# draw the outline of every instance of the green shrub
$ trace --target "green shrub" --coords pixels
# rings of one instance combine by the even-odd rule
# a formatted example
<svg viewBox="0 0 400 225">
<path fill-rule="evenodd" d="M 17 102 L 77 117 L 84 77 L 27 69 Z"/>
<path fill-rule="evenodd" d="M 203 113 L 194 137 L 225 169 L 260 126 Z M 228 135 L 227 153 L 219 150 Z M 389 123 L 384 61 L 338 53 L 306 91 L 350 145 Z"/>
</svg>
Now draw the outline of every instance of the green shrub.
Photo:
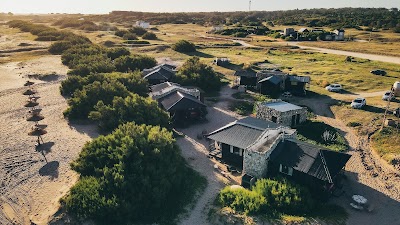
<svg viewBox="0 0 400 225">
<path fill-rule="evenodd" d="M 227 187 L 220 191 L 217 199 L 219 204 L 225 207 L 229 207 L 240 212 L 255 214 L 259 214 L 267 212 L 272 213 L 276 212 L 281 213 L 287 213 L 293 215 L 303 215 L 311 212 L 317 206 L 308 189 L 282 178 L 276 179 L 259 179 L 250 191 L 243 188 L 235 188 Z"/>
<path fill-rule="evenodd" d="M 142 37 L 143 39 L 150 40 L 156 40 L 157 38 L 156 34 L 151 32 L 146 32 Z"/>
<path fill-rule="evenodd" d="M 174 78 L 177 83 L 188 86 L 195 86 L 200 88 L 205 91 L 218 91 L 222 85 L 220 76 L 213 70 L 213 68 L 201 62 L 198 57 L 192 57 L 185 62 L 180 68 L 178 72 L 176 77 Z"/>
<path fill-rule="evenodd" d="M 235 37 L 239 37 L 243 38 L 247 36 L 248 34 L 245 32 L 238 32 L 232 35 Z"/>
<path fill-rule="evenodd" d="M 82 219 L 92 219 L 103 224 L 146 224 L 159 223 L 170 224 L 174 219 L 194 197 L 195 192 L 205 186 L 205 179 L 186 165 L 185 160 L 181 157 L 180 152 L 171 132 L 163 128 L 143 125 L 139 126 L 132 123 L 128 123 L 121 126 L 109 135 L 96 138 L 84 146 L 77 160 L 72 163 L 71 167 L 81 175 L 81 179 L 71 190 L 70 194 L 65 199 L 67 211 L 80 217 Z"/>
<path fill-rule="evenodd" d="M 124 33 L 123 39 L 126 40 L 137 40 L 138 38 L 136 34 L 130 33 L 126 33 L 125 35 Z"/>
<path fill-rule="evenodd" d="M 128 30 L 129 32 L 138 35 L 136 36 L 141 36 L 145 34 L 147 32 L 146 29 L 145 29 L 141 27 L 136 26 Z"/>
<path fill-rule="evenodd" d="M 146 45 L 150 44 L 150 42 L 142 40 L 127 40 L 129 41 L 124 41 L 124 43 L 129 44 Z"/>
<path fill-rule="evenodd" d="M 125 56 L 129 56 L 130 54 L 130 53 L 129 49 L 121 47 L 117 47 L 119 48 L 111 48 L 107 50 L 107 57 L 113 60 L 120 57 Z"/>
<path fill-rule="evenodd" d="M 114 60 L 115 66 L 117 71 L 122 72 L 126 72 L 130 71 L 141 70 L 154 67 L 157 63 L 155 59 L 151 57 L 143 55 L 134 55 L 132 56 L 123 56 L 118 58 Z"/>
<path fill-rule="evenodd" d="M 60 89 L 62 94 L 68 96 L 72 95 L 76 90 L 82 90 L 84 86 L 92 83 L 96 81 L 101 82 L 115 80 L 121 83 L 126 87 L 129 92 L 132 92 L 144 97 L 146 97 L 148 93 L 148 84 L 146 80 L 142 78 L 140 72 L 130 73 L 124 73 L 112 72 L 114 73 L 92 74 L 85 77 L 70 75 L 66 80 L 62 81 Z"/>
<path fill-rule="evenodd" d="M 287 213 L 293 215 L 300 215 L 305 213 L 309 213 L 314 207 L 315 203 L 308 189 L 304 187 L 294 183 L 282 178 L 275 179 L 277 180 L 269 179 L 262 179 L 258 180 L 252 190 L 265 198 L 267 203 L 267 207 L 272 210 L 276 210 L 280 212 Z"/>
<path fill-rule="evenodd" d="M 129 32 L 126 30 L 117 30 L 115 33 L 115 35 L 121 37 L 121 38 L 125 36 L 124 35 L 128 34 Z"/>
<path fill-rule="evenodd" d="M 172 46 L 172 49 L 178 52 L 185 53 L 195 52 L 196 50 L 196 48 L 194 44 L 188 41 L 184 40 L 180 40 Z"/>
<path fill-rule="evenodd" d="M 128 122 L 134 122 L 137 124 L 143 124 L 159 126 L 164 127 L 169 127 L 169 115 L 165 111 L 158 107 L 158 103 L 150 98 L 145 98 L 140 96 L 136 94 L 133 94 L 124 99 L 120 97 L 115 97 L 111 105 L 106 105 L 101 101 L 94 107 L 96 111 L 92 111 L 89 115 L 89 119 L 95 120 L 99 122 L 99 126 L 105 130 L 109 131 L 115 129 L 121 124 Z"/>
<path fill-rule="evenodd" d="M 223 206 L 227 206 L 239 212 L 243 212 L 247 214 L 253 214 L 260 213 L 264 210 L 267 203 L 265 197 L 256 192 L 252 191 L 242 188 L 232 188 L 228 186 L 221 190 L 218 196 L 218 202 Z"/>
<path fill-rule="evenodd" d="M 357 127 L 363 125 L 361 123 L 357 122 L 348 122 L 346 125 L 350 127 Z"/>
<path fill-rule="evenodd" d="M 102 82 L 96 81 L 90 84 L 86 85 L 80 90 L 75 91 L 72 98 L 68 100 L 69 108 L 63 114 L 70 119 L 87 119 L 90 112 L 94 110 L 94 106 L 100 101 L 102 101 L 106 104 L 111 104 L 115 96 L 126 97 L 131 94 L 126 87 L 120 82 L 116 80 L 111 80 L 109 81 L 104 81 Z"/>
</svg>

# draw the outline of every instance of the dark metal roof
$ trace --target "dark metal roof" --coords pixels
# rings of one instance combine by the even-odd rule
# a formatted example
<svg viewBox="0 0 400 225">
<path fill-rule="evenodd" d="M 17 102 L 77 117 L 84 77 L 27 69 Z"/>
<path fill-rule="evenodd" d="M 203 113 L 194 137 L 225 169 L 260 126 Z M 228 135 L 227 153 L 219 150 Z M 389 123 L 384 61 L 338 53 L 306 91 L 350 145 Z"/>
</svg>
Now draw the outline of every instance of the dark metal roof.
<svg viewBox="0 0 400 225">
<path fill-rule="evenodd" d="M 262 83 L 268 81 L 276 85 L 280 83 L 281 81 L 282 83 L 282 79 L 281 77 L 272 75 L 272 76 L 267 77 L 259 81 L 258 83 Z"/>
<path fill-rule="evenodd" d="M 254 143 L 263 133 L 266 129 L 271 128 L 275 128 L 279 126 L 279 125 L 272 122 L 251 117 L 247 117 L 229 124 L 209 134 L 208 138 L 216 141 L 244 149 Z"/>
<path fill-rule="evenodd" d="M 252 128 L 237 124 L 234 124 L 228 128 L 219 131 L 212 134 L 208 136 L 208 138 L 216 141 L 244 149 L 255 142 L 263 132 L 264 131 Z"/>
<path fill-rule="evenodd" d="M 143 73 L 145 74 L 143 78 L 146 79 L 159 79 L 157 80 L 163 79 L 168 80 L 172 77 L 175 76 L 175 71 L 172 70 L 167 67 L 163 66 L 158 66 L 160 67 L 155 67 L 152 71 Z"/>
<path fill-rule="evenodd" d="M 288 139 L 279 143 L 270 156 L 271 161 L 277 164 L 281 164 L 292 168 L 296 170 L 317 178 L 321 180 L 330 182 L 340 171 L 345 165 L 352 155 L 344 154 L 346 153 L 335 152 L 322 148 L 318 146 L 295 140 Z"/>
<path fill-rule="evenodd" d="M 153 93 L 154 92 L 158 92 L 162 90 L 171 86 L 180 86 L 180 85 L 175 83 L 169 82 L 165 82 L 163 83 L 159 83 L 161 84 L 154 85 L 150 87 Z"/>
<path fill-rule="evenodd" d="M 165 110 L 169 111 L 184 110 L 193 108 L 197 108 L 206 107 L 203 103 L 193 96 L 179 91 L 174 91 L 160 99 L 159 101 L 163 106 Z"/>
<path fill-rule="evenodd" d="M 240 71 L 235 71 L 234 75 L 237 76 L 250 77 L 254 77 L 254 79 L 257 75 L 258 74 L 254 71 L 250 70 L 238 70 Z"/>
<path fill-rule="evenodd" d="M 290 81 L 300 82 L 303 83 L 309 83 L 311 79 L 309 76 L 299 76 L 291 75 L 289 76 L 288 76 Z"/>
</svg>

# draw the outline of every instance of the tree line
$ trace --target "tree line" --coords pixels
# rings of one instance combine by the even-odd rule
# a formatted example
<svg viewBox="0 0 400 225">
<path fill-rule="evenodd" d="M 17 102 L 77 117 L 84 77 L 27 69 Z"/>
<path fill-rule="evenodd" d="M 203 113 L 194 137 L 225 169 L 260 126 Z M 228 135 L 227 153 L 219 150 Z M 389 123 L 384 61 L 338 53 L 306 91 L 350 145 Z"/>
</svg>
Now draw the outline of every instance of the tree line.
<svg viewBox="0 0 400 225">
<path fill-rule="evenodd" d="M 91 17 L 97 20 L 108 20 L 115 22 L 123 23 L 129 20 L 133 21 L 138 20 L 145 20 L 154 24 L 160 24 L 173 23 L 177 24 L 186 23 L 191 23 L 203 25 L 208 25 L 223 24 L 230 25 L 238 23 L 246 25 L 259 25 L 265 21 L 271 26 L 276 25 L 300 25 L 310 27 L 316 27 L 327 26 L 333 29 L 340 28 L 356 28 L 360 26 L 365 26 L 380 29 L 392 29 L 397 32 L 400 32 L 400 11 L 396 8 L 343 8 L 335 9 L 331 8 L 329 9 L 310 9 L 278 11 L 231 12 L 212 12 L 190 13 L 147 13 L 143 12 L 113 11 L 107 15 L 93 16 Z"/>
</svg>

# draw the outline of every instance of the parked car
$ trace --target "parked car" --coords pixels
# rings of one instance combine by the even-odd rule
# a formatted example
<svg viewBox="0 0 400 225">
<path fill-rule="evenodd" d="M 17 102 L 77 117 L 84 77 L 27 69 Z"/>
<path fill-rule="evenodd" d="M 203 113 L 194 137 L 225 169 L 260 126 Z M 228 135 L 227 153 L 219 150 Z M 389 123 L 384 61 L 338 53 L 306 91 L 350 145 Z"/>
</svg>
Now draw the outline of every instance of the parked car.
<svg viewBox="0 0 400 225">
<path fill-rule="evenodd" d="M 365 106 L 366 104 L 366 99 L 361 97 L 359 98 L 357 98 L 352 101 L 351 106 L 352 108 L 359 109 Z"/>
<path fill-rule="evenodd" d="M 389 100 L 393 100 L 395 97 L 392 93 L 392 91 L 387 91 L 383 94 L 382 99 L 382 100 L 389 101 Z"/>
<path fill-rule="evenodd" d="M 373 74 L 376 75 L 386 76 L 385 75 L 387 74 L 386 71 L 378 69 L 376 70 L 369 71 Z"/>
<path fill-rule="evenodd" d="M 342 86 L 339 84 L 332 84 L 328 85 L 325 89 L 331 92 L 341 92 L 342 90 Z"/>
<path fill-rule="evenodd" d="M 393 113 L 394 115 L 395 116 L 400 118 L 400 108 L 396 108 L 398 109 L 395 109 Z"/>
</svg>

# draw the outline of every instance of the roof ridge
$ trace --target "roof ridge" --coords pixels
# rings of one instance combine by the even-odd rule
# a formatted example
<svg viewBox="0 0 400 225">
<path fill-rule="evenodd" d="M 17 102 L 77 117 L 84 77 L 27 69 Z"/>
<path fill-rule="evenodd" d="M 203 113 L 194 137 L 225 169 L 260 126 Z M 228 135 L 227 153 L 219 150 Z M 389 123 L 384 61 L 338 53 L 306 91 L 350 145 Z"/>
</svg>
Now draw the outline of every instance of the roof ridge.
<svg viewBox="0 0 400 225">
<path fill-rule="evenodd" d="M 319 151 L 320 158 L 321 156 L 322 163 L 324 167 L 324 169 L 326 173 L 328 180 L 331 183 L 333 183 L 330 173 L 329 168 L 328 170 L 327 164 L 325 158 L 321 149 Z"/>
<path fill-rule="evenodd" d="M 171 109 L 171 108 L 181 101 L 184 97 L 185 96 L 181 95 L 183 94 L 178 91 L 175 92 L 181 97 L 181 98 L 169 107 L 167 110 Z"/>
</svg>

